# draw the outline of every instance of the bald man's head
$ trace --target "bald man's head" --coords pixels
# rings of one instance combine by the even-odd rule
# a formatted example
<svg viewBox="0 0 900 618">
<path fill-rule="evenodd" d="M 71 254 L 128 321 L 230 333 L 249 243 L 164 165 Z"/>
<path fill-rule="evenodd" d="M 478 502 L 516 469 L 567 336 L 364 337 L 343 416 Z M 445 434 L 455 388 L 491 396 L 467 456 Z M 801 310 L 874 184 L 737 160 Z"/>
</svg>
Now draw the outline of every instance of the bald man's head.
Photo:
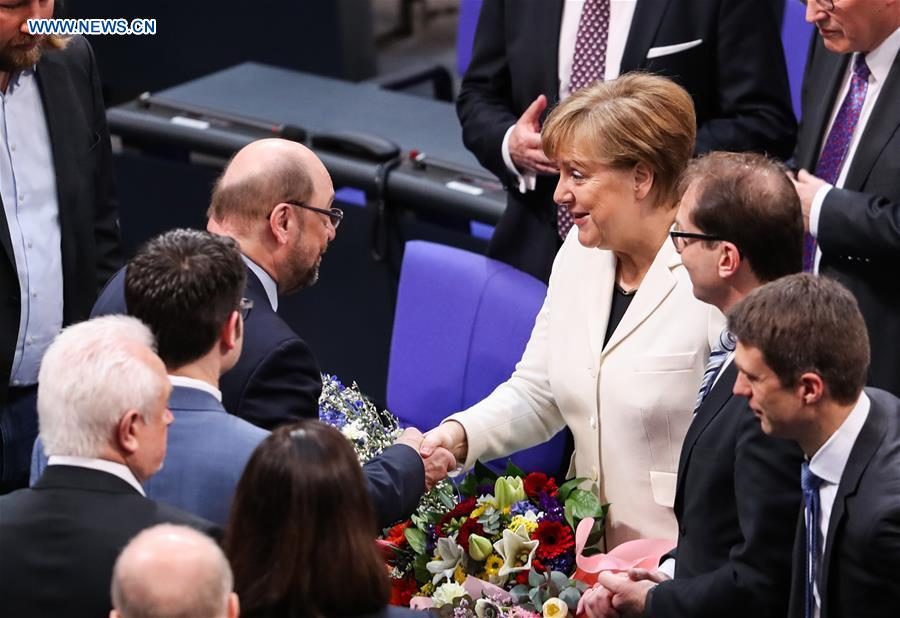
<svg viewBox="0 0 900 618">
<path fill-rule="evenodd" d="M 300 144 L 282 139 L 263 139 L 251 143 L 235 154 L 214 187 L 208 214 L 209 219 L 220 225 L 248 232 L 254 223 L 260 224 L 275 205 L 286 200 L 309 201 L 315 189 L 314 177 L 319 180 L 323 175 L 330 180 L 324 166 L 312 151 Z"/>
<path fill-rule="evenodd" d="M 114 609 L 109 616 L 113 618 L 233 618 L 238 614 L 237 598 L 233 591 L 233 577 L 225 556 L 216 544 L 206 536 L 188 527 L 163 524 L 145 530 L 139 534 L 125 547 L 115 564 L 111 589 Z"/>
</svg>

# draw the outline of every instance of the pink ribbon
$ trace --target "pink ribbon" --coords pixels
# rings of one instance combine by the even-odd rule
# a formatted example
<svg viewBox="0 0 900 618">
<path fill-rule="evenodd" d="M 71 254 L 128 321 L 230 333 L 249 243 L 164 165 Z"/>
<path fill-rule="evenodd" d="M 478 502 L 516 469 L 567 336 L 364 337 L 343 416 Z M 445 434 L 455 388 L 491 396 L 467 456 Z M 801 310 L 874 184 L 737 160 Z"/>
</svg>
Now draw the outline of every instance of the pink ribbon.
<svg viewBox="0 0 900 618">
<path fill-rule="evenodd" d="M 588 557 L 581 555 L 594 522 L 593 518 L 586 518 L 581 521 L 576 529 L 575 540 L 576 562 L 577 568 L 574 577 L 589 585 L 595 584 L 597 580 L 597 574 L 604 571 L 622 572 L 632 568 L 641 568 L 651 570 L 655 570 L 658 566 L 660 558 L 675 547 L 675 543 L 667 539 L 640 539 L 627 542 L 619 545 L 606 554 L 598 554 Z"/>
</svg>

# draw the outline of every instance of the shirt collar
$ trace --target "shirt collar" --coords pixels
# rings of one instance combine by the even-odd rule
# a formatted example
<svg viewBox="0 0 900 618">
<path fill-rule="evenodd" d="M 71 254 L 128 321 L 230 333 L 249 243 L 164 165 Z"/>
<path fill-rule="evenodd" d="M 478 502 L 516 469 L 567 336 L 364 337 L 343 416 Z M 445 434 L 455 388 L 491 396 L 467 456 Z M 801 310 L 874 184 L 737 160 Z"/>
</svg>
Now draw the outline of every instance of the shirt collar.
<svg viewBox="0 0 900 618">
<path fill-rule="evenodd" d="M 182 376 L 169 375 L 169 380 L 174 387 L 179 387 L 190 388 L 203 391 L 213 396 L 218 402 L 222 403 L 222 395 L 221 390 L 206 382 L 198 379 Z"/>
<path fill-rule="evenodd" d="M 34 79 L 35 73 L 35 65 L 29 68 L 13 72 L 10 76 L 5 93 L 0 91 L 0 97 L 10 96 L 16 90 L 22 86 L 26 80 Z"/>
<path fill-rule="evenodd" d="M 900 27 L 876 48 L 866 55 L 866 63 L 874 79 L 879 83 L 884 83 L 891 69 L 900 48 Z"/>
<path fill-rule="evenodd" d="M 810 471 L 825 481 L 832 484 L 838 484 L 857 438 L 868 416 L 870 407 L 870 401 L 867 395 L 863 392 L 849 415 L 835 432 L 813 456 L 809 465 Z"/>
<path fill-rule="evenodd" d="M 56 455 L 53 455 L 48 458 L 47 466 L 60 465 L 65 465 L 91 469 L 101 471 L 115 476 L 125 481 L 146 498 L 146 494 L 142 486 L 129 468 L 123 464 L 103 459 Z"/>
<path fill-rule="evenodd" d="M 277 311 L 278 307 L 278 303 L 277 286 L 274 280 L 266 271 L 245 255 L 242 254 L 242 258 L 249 268 L 258 278 L 262 284 L 267 296 L 273 311 Z"/>
</svg>

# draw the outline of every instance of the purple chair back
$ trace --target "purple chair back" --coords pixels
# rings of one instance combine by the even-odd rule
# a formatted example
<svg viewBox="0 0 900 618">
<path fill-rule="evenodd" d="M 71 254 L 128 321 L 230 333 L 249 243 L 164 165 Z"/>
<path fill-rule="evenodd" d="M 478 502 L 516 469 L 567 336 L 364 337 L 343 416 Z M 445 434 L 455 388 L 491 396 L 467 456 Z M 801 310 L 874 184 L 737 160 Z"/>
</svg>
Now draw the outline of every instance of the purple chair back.
<svg viewBox="0 0 900 618">
<path fill-rule="evenodd" d="M 387 407 L 407 426 L 415 426 L 424 431 L 432 428 L 448 415 L 476 403 L 492 392 L 495 387 L 508 379 L 525 348 L 546 293 L 546 286 L 538 280 L 507 265 L 477 254 L 446 246 L 422 241 L 410 241 L 406 245 L 402 266 L 392 338 L 387 387 Z M 560 467 L 564 449 L 564 434 L 560 433 L 547 443 L 518 453 L 511 459 L 526 471 L 540 470 L 553 475 Z M 503 469 L 506 461 L 497 461 L 491 467 Z"/>
<path fill-rule="evenodd" d="M 458 75 L 463 75 L 467 69 L 471 58 L 475 32 L 477 25 L 483 0 L 460 0 L 459 13 L 456 42 L 456 49 L 457 67 Z"/>
<path fill-rule="evenodd" d="M 787 0 L 782 27 L 782 38 L 794 111 L 799 120 L 801 113 L 801 94 L 804 70 L 810 42 L 812 37 L 813 26 L 805 21 L 806 6 L 795 0 Z"/>
</svg>

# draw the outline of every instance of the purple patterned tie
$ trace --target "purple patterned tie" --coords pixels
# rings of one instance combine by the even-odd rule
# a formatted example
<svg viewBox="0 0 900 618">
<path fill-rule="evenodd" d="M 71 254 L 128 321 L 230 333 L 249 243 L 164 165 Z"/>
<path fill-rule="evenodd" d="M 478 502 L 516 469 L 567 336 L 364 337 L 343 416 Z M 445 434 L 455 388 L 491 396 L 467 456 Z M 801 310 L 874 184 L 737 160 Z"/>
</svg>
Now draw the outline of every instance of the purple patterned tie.
<svg viewBox="0 0 900 618">
<path fill-rule="evenodd" d="M 835 184 L 840 174 L 854 134 L 866 96 L 870 72 L 863 54 L 858 54 L 855 60 L 849 89 L 846 96 L 842 102 L 817 163 L 815 174 L 830 184 Z M 813 270 L 816 251 L 816 239 L 807 233 L 804 238 L 804 271 L 809 272 Z"/>
<path fill-rule="evenodd" d="M 574 92 L 595 81 L 604 78 L 610 18 L 610 0 L 585 0 L 580 18 L 576 39 L 569 90 Z M 557 226 L 560 237 L 564 240 L 573 224 L 573 219 L 567 207 L 557 205 Z"/>
</svg>

